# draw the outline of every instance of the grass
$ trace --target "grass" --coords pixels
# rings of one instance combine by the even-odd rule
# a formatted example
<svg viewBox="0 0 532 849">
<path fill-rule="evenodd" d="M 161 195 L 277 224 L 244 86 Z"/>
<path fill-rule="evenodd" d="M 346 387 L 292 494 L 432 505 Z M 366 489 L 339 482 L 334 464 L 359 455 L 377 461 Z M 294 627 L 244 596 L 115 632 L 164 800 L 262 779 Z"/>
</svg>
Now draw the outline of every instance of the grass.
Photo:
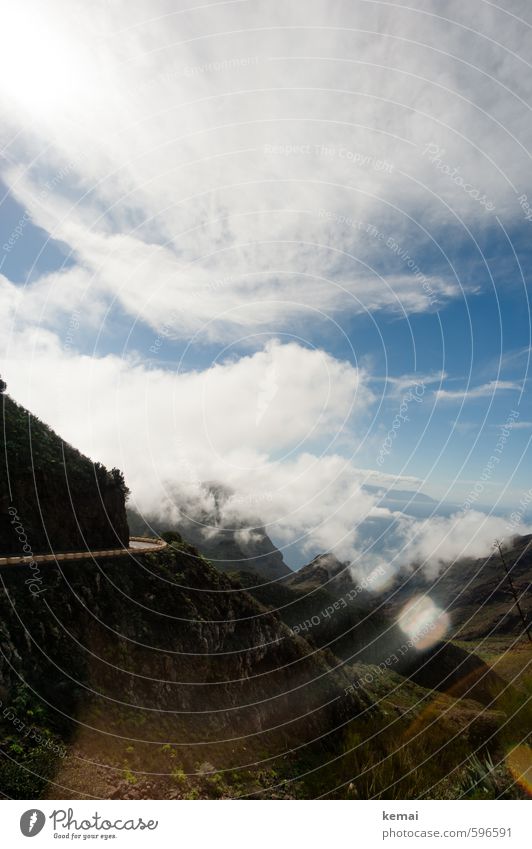
<svg viewBox="0 0 532 849">
<path fill-rule="evenodd" d="M 506 637 L 485 641 L 479 654 L 507 684 L 502 691 L 494 692 L 491 704 L 483 706 L 471 699 L 454 697 L 451 693 L 431 693 L 392 673 L 376 679 L 373 697 L 380 702 L 381 716 L 364 726 L 354 720 L 346 732 L 339 756 L 327 765 L 309 762 L 305 768 L 310 771 L 304 779 L 306 799 L 326 794 L 330 798 L 387 799 L 525 798 L 532 787 L 532 751 L 530 747 L 532 723 L 532 676 L 528 671 L 532 655 L 529 646 Z M 475 643 L 461 642 L 461 646 L 471 652 L 477 648 Z"/>
</svg>

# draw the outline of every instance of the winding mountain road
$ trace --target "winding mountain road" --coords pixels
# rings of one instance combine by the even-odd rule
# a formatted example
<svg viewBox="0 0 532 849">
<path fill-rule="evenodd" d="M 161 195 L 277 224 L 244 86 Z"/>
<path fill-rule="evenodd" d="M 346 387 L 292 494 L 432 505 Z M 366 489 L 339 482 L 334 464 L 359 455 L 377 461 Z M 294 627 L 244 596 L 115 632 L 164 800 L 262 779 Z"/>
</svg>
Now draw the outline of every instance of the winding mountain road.
<svg viewBox="0 0 532 849">
<path fill-rule="evenodd" d="M 0 556 L 0 566 L 22 564 L 51 562 L 69 560 L 76 560 L 92 557 L 110 557 L 125 556 L 134 553 L 157 551 L 164 549 L 167 545 L 165 541 L 159 538 L 135 537 L 130 537 L 128 549 L 123 547 L 116 549 L 100 550 L 94 551 L 88 550 L 76 552 L 71 552 L 51 554 L 32 554 L 24 556 L 8 555 L 10 556 Z"/>
</svg>

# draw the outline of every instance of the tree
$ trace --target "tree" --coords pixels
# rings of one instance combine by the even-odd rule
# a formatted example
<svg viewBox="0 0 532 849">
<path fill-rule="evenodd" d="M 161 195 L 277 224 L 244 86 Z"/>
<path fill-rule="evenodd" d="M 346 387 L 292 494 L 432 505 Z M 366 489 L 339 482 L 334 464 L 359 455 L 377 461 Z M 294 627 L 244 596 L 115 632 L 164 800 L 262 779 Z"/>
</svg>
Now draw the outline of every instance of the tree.
<svg viewBox="0 0 532 849">
<path fill-rule="evenodd" d="M 4 393 L 7 387 L 7 385 L 0 375 L 0 394 Z"/>
<path fill-rule="evenodd" d="M 169 544 L 175 543 L 180 544 L 184 543 L 182 537 L 180 533 L 176 531 L 166 531 L 161 534 L 162 539 Z"/>
<path fill-rule="evenodd" d="M 509 569 L 503 554 L 501 542 L 499 540 L 495 540 L 494 544 L 498 551 L 510 586 L 514 601 L 523 624 L 525 633 L 527 634 L 528 639 L 532 644 L 532 637 L 530 631 L 530 627 L 528 624 L 527 619 L 520 605 L 518 596 L 513 583 L 511 575 L 511 569 Z"/>
<path fill-rule="evenodd" d="M 126 502 L 130 494 L 130 491 L 125 482 L 125 479 L 122 471 L 117 468 L 113 468 L 111 471 L 111 475 L 115 483 L 119 490 L 123 494 Z"/>
</svg>

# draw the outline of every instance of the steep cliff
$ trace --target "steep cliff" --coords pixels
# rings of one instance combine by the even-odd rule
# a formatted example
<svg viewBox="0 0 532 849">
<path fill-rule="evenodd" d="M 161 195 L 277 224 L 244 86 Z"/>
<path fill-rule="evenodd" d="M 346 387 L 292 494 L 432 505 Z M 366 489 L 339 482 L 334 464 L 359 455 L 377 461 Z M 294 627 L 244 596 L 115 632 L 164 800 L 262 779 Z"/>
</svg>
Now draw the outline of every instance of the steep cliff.
<svg viewBox="0 0 532 849">
<path fill-rule="evenodd" d="M 8 396 L 1 395 L 0 460 L 0 554 L 18 555 L 67 551 L 96 550 L 128 546 L 129 534 L 125 506 L 126 488 L 121 474 L 116 468 L 110 472 L 99 463 L 95 463 L 67 444 L 47 426 Z"/>
</svg>

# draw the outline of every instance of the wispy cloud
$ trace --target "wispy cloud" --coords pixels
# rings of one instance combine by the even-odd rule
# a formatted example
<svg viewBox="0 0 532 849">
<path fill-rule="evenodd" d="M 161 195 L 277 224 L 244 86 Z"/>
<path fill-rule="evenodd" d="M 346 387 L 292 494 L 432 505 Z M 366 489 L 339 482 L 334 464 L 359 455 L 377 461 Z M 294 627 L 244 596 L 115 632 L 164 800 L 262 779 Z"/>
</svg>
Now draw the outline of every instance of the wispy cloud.
<svg viewBox="0 0 532 849">
<path fill-rule="evenodd" d="M 377 376 L 373 376 L 372 380 L 376 382 L 384 382 L 386 385 L 387 395 L 391 398 L 397 399 L 402 397 L 403 394 L 417 385 L 421 385 L 426 387 L 436 384 L 441 384 L 447 377 L 446 371 L 437 371 L 439 372 L 421 373 L 413 373 L 396 376 L 388 375 L 384 377 Z"/>
<path fill-rule="evenodd" d="M 524 421 L 518 421 L 512 422 L 511 426 L 512 430 L 527 430 L 532 429 L 532 421 L 528 421 L 522 420 Z M 508 427 L 508 424 L 500 423 L 502 424 L 491 425 L 492 428 L 500 429 Z"/>
<path fill-rule="evenodd" d="M 484 384 L 459 390 L 451 390 L 441 389 L 437 390 L 435 394 L 436 400 L 444 402 L 458 402 L 493 397 L 497 391 L 521 391 L 522 387 L 519 383 L 511 381 L 491 381 Z"/>
</svg>

